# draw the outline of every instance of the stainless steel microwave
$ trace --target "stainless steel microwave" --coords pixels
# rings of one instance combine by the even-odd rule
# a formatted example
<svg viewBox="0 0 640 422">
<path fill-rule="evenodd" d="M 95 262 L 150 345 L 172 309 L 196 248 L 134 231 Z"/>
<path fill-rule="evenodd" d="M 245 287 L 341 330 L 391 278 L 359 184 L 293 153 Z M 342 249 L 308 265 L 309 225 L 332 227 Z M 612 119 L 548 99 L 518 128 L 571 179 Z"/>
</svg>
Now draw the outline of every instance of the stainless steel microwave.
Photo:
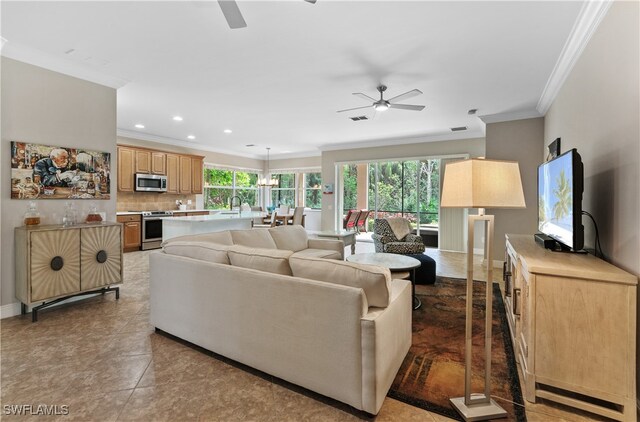
<svg viewBox="0 0 640 422">
<path fill-rule="evenodd" d="M 161 175 L 143 174 L 135 174 L 135 191 L 154 192 L 167 192 L 167 177 Z"/>
</svg>

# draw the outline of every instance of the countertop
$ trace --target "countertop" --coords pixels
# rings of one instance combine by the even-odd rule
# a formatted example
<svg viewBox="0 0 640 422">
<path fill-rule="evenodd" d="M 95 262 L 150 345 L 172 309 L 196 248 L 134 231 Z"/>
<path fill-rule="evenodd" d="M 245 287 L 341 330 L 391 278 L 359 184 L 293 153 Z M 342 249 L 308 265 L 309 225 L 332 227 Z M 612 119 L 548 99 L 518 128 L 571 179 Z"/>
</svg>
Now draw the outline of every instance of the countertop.
<svg viewBox="0 0 640 422">
<path fill-rule="evenodd" d="M 203 212 L 209 212 L 214 210 L 204 209 L 188 209 L 186 210 L 169 210 L 175 212 L 173 213 L 178 213 Z M 147 211 L 126 211 L 124 212 L 117 212 L 116 214 L 117 216 L 124 215 L 136 215 Z M 153 210 L 156 211 L 158 210 Z"/>
<path fill-rule="evenodd" d="M 235 219 L 235 220 L 244 219 L 251 219 L 265 217 L 267 213 L 255 211 L 246 211 L 241 213 L 231 213 L 231 212 L 197 216 L 177 217 L 163 217 L 162 220 L 165 221 L 183 223 L 203 222 L 216 221 L 221 221 Z"/>
</svg>

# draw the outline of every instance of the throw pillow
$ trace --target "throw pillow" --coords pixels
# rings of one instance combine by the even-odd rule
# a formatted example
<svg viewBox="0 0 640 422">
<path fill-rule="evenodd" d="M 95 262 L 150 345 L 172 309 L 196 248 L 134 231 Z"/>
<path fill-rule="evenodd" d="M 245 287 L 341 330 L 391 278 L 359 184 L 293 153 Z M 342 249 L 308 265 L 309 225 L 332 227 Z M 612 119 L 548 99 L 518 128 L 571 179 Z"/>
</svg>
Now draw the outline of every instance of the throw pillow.
<svg viewBox="0 0 640 422">
<path fill-rule="evenodd" d="M 289 261 L 293 276 L 344 285 L 363 289 L 365 293 L 369 306 L 380 307 L 388 307 L 390 299 L 390 287 L 391 279 L 390 272 L 387 268 L 371 265 L 367 265 L 321 258 L 298 256 L 291 256 Z"/>
<path fill-rule="evenodd" d="M 209 242 L 177 241 L 172 241 L 163 245 L 163 249 L 165 253 L 192 258 L 214 263 L 229 264 L 228 251 L 231 246 L 218 244 Z"/>
<path fill-rule="evenodd" d="M 289 258 L 293 252 L 285 250 L 256 248 L 252 248 L 236 245 L 229 248 L 228 254 L 231 265 L 263 271 L 277 274 L 288 275 L 292 275 L 291 269 L 289 263 Z"/>
<path fill-rule="evenodd" d="M 276 244 L 270 234 L 268 229 L 250 229 L 248 230 L 234 230 L 230 231 L 232 238 L 234 244 L 254 248 L 273 249 L 277 249 Z"/>
<path fill-rule="evenodd" d="M 269 232 L 275 242 L 278 249 L 289 250 L 296 252 L 308 248 L 308 236 L 306 230 L 300 225 L 289 225 L 269 229 Z"/>
</svg>

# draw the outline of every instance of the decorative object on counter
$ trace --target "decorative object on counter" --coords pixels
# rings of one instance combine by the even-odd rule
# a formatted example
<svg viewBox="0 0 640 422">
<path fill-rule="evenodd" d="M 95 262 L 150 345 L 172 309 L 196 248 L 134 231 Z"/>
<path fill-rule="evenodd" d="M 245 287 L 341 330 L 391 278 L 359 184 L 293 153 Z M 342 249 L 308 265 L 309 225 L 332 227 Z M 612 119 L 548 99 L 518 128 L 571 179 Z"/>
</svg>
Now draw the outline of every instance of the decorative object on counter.
<svg viewBox="0 0 640 422">
<path fill-rule="evenodd" d="M 37 210 L 37 206 L 35 201 L 30 201 L 28 209 L 24 216 L 24 223 L 26 226 L 39 225 L 41 220 L 39 211 Z"/>
<path fill-rule="evenodd" d="M 70 148 L 35 144 L 24 142 L 11 142 L 11 199 L 18 199 L 38 198 L 43 199 L 110 199 L 110 153 L 104 152 L 89 151 L 82 148 Z"/>
<path fill-rule="evenodd" d="M 104 221 L 101 215 L 97 210 L 97 207 L 94 205 L 92 205 L 86 218 L 86 222 L 89 223 L 93 223 L 100 222 Z"/>
<path fill-rule="evenodd" d="M 71 201 L 67 201 L 65 205 L 65 211 L 62 222 L 63 226 L 66 227 L 72 226 L 76 224 L 77 222 L 77 213 Z"/>
<path fill-rule="evenodd" d="M 177 205 L 179 210 L 184 211 L 187 209 L 187 205 L 182 203 L 184 202 L 181 200 L 176 200 L 176 205 Z"/>
</svg>

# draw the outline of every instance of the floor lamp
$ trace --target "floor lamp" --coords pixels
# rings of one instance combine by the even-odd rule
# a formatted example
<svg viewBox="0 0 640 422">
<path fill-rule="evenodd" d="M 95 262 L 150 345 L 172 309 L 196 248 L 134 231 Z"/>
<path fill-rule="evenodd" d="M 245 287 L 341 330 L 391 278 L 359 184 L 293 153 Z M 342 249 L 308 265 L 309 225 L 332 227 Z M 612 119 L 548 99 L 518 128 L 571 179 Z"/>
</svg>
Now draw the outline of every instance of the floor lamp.
<svg viewBox="0 0 640 422">
<path fill-rule="evenodd" d="M 481 159 L 470 159 L 447 164 L 445 168 L 441 203 L 441 207 L 464 208 L 479 208 L 478 215 L 468 215 L 466 316 L 465 323 L 465 396 L 450 399 L 453 406 L 466 421 L 475 421 L 506 417 L 508 413 L 491 399 L 491 383 L 492 305 L 493 254 L 494 216 L 484 214 L 484 208 L 524 208 L 525 204 L 518 163 L 516 162 Z M 474 238 L 474 226 L 476 221 L 482 221 L 485 225 L 485 242 L 487 267 L 485 334 L 485 372 L 483 393 L 471 393 L 472 358 L 473 262 Z"/>
</svg>

